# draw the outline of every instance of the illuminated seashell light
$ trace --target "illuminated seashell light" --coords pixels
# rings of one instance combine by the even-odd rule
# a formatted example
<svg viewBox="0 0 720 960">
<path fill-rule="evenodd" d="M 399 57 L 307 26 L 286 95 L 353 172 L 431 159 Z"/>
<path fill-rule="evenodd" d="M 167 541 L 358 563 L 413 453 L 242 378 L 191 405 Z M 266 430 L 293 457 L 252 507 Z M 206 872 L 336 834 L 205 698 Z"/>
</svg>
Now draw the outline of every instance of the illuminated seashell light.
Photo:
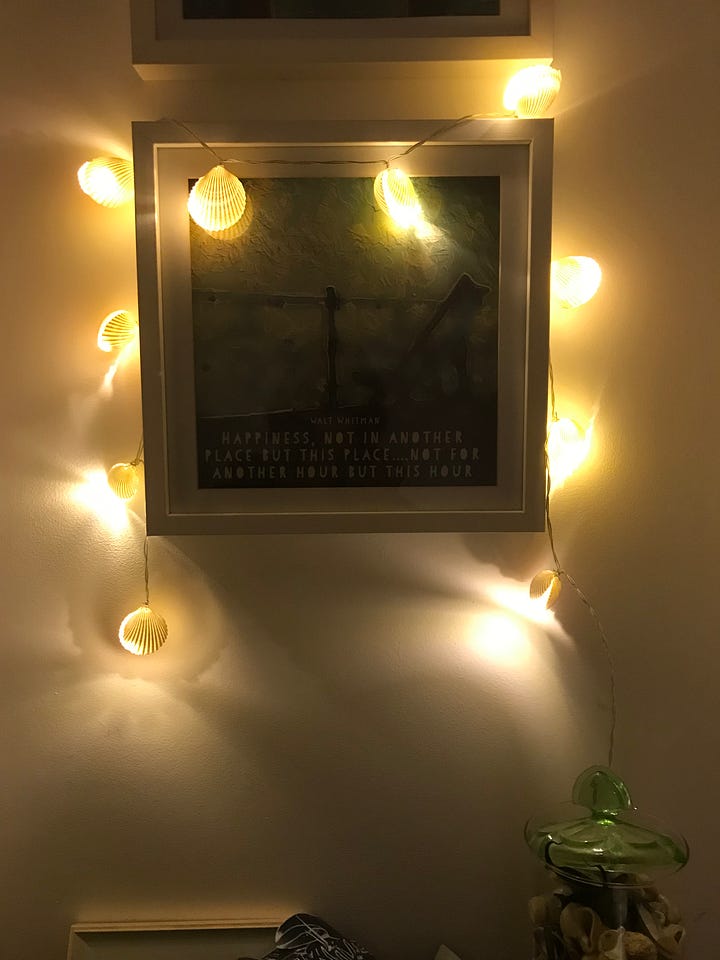
<svg viewBox="0 0 720 960">
<path fill-rule="evenodd" d="M 138 332 L 138 322 L 128 311 L 118 310 L 107 315 L 102 321 L 98 331 L 97 344 L 100 349 L 105 352 L 110 352 L 115 349 L 121 349 L 134 340 Z"/>
<path fill-rule="evenodd" d="M 119 629 L 118 636 L 121 644 L 126 650 L 135 655 L 148 655 L 157 651 L 165 642 L 168 636 L 168 630 L 166 622 L 163 617 L 156 613 L 147 605 L 142 605 L 123 619 Z"/>
<path fill-rule="evenodd" d="M 549 428 L 547 442 L 547 450 L 551 483 L 553 488 L 561 486 L 579 467 L 587 457 L 590 447 L 592 428 L 584 429 L 574 420 L 569 418 L 563 418 L 552 421 Z"/>
<path fill-rule="evenodd" d="M 562 584 L 559 576 L 555 570 L 543 570 L 536 574 L 531 581 L 529 589 L 529 597 L 543 607 L 547 609 L 551 608 L 557 601 L 561 592 Z"/>
<path fill-rule="evenodd" d="M 561 72 L 550 66 L 538 64 L 522 69 L 511 78 L 505 89 L 503 101 L 506 109 L 512 111 L 520 118 L 531 118 L 541 116 L 553 102 L 560 88 L 561 82 Z"/>
<path fill-rule="evenodd" d="M 596 294 L 602 279 L 602 272 L 598 263 L 593 258 L 582 256 L 568 256 L 551 263 L 551 290 L 553 295 L 563 307 L 576 308 L 589 301 Z"/>
<path fill-rule="evenodd" d="M 240 220 L 244 213 L 246 205 L 246 193 L 240 180 L 221 165 L 217 165 L 194 184 L 188 199 L 188 211 L 193 220 L 203 229 L 209 231 L 221 231 L 230 228 Z"/>
<path fill-rule="evenodd" d="M 79 168 L 77 176 L 81 189 L 97 203 L 106 207 L 116 207 L 131 200 L 134 195 L 133 166 L 131 161 L 115 157 L 100 157 L 86 162 Z"/>
<path fill-rule="evenodd" d="M 111 467 L 107 475 L 107 479 L 108 485 L 115 496 L 122 500 L 131 500 L 138 491 L 140 483 L 140 476 L 137 464 L 132 462 L 118 462 Z"/>
<path fill-rule="evenodd" d="M 401 171 L 396 169 L 385 169 L 374 180 L 374 194 L 376 202 L 382 211 L 403 229 L 419 226 L 423 221 L 423 212 L 411 179 Z"/>
</svg>

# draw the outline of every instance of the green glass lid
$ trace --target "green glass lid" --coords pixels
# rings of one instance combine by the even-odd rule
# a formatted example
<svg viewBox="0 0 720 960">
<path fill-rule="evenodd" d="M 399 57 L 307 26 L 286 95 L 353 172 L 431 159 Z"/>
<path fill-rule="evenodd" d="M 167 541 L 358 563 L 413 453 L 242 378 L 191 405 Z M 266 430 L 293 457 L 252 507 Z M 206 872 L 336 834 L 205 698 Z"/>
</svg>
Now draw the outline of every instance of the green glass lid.
<svg viewBox="0 0 720 960">
<path fill-rule="evenodd" d="M 687 843 L 681 835 L 653 819 L 637 813 L 626 784 L 608 768 L 595 766 L 584 771 L 575 782 L 572 798 L 573 802 L 560 805 L 554 811 L 531 818 L 525 827 L 525 838 L 532 851 L 558 874 L 592 883 L 634 886 L 651 876 L 680 869 L 687 863 L 689 855 Z"/>
</svg>

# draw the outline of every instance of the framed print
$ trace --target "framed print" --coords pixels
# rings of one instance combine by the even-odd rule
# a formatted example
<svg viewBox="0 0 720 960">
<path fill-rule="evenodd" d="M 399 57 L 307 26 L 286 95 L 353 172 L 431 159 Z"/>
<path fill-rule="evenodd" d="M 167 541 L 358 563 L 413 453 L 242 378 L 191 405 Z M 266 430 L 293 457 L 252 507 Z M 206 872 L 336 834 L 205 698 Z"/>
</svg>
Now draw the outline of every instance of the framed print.
<svg viewBox="0 0 720 960">
<path fill-rule="evenodd" d="M 552 0 L 342 0 L 131 0 L 133 63 L 146 80 L 163 76 L 244 73 L 261 64 L 265 76 L 273 63 L 286 71 L 291 65 L 348 64 L 387 62 L 512 60 L 552 58 Z"/>
<path fill-rule="evenodd" d="M 280 922 L 268 920 L 231 921 L 224 920 L 186 921 L 122 923 L 78 923 L 71 927 L 66 960 L 236 960 L 240 957 L 262 957 L 273 948 L 275 931 Z"/>
<path fill-rule="evenodd" d="M 480 17 L 497 17 L 500 13 L 500 0 L 345 0 L 341 5 L 334 0 L 182 0 L 182 14 L 184 19 L 277 19 L 386 19 L 427 17 L 431 16 L 442 17 L 469 15 Z"/>
<path fill-rule="evenodd" d="M 134 124 L 140 317 L 148 531 L 152 534 L 203 533 L 535 530 L 543 528 L 550 238 L 552 121 L 484 120 L 461 125 L 408 154 L 400 164 L 415 190 L 417 217 L 403 228 L 390 219 L 373 184 L 386 163 L 442 124 L 391 122 L 256 130 L 194 126 L 191 133 L 171 122 Z M 247 199 L 244 215 L 232 229 L 209 235 L 188 217 L 187 200 L 192 184 L 216 165 L 220 156 L 242 181 Z"/>
</svg>

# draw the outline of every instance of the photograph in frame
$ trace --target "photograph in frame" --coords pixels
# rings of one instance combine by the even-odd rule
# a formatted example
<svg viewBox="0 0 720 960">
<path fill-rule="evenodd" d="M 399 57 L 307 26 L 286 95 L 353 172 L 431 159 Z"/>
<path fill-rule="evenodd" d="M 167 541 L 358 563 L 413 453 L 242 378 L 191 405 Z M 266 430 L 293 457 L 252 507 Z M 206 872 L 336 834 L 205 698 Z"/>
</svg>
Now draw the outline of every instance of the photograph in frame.
<svg viewBox="0 0 720 960">
<path fill-rule="evenodd" d="M 241 160 L 232 166 L 246 186 L 247 211 L 234 236 L 212 237 L 192 224 L 187 211 L 188 189 L 215 163 L 211 153 L 172 123 L 134 124 L 137 200 L 138 264 L 148 524 L 153 533 L 537 530 L 543 527 L 549 278 L 552 121 L 476 121 L 413 153 L 404 163 L 424 210 L 417 232 L 397 232 L 372 195 L 374 176 L 388 155 L 428 133 L 428 123 L 335 124 L 312 131 L 291 127 L 263 129 L 244 141 L 232 127 L 196 127 L 219 154 Z M 366 174 L 356 160 L 370 161 Z"/>
<path fill-rule="evenodd" d="M 258 74 L 266 78 L 292 75 L 298 70 L 320 77 L 341 77 L 351 63 L 357 71 L 371 80 L 373 63 L 386 63 L 387 77 L 404 74 L 407 63 L 424 64 L 420 72 L 428 77 L 446 77 L 451 62 L 491 90 L 507 81 L 507 61 L 551 62 L 553 54 L 553 0 L 350 0 L 343 4 L 324 0 L 130 0 L 133 65 L 144 79 L 182 79 L 242 77 Z M 476 112 L 492 110 L 490 90 L 486 100 L 481 89 Z"/>
<path fill-rule="evenodd" d="M 376 205 L 372 178 L 273 178 L 245 180 L 248 207 L 235 236 L 212 236 L 191 222 L 190 242 L 193 289 L 193 344 L 198 443 L 198 481 L 200 488 L 494 485 L 497 481 L 497 363 L 500 177 L 415 178 L 414 185 L 424 217 L 416 228 L 401 229 Z"/>
</svg>

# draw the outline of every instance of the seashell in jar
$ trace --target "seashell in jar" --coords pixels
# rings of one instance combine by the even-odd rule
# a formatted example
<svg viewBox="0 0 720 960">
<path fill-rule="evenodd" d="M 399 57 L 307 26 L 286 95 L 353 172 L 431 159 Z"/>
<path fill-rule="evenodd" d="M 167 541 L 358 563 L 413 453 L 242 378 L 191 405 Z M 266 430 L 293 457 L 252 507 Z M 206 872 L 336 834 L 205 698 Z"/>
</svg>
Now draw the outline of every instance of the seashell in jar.
<svg viewBox="0 0 720 960">
<path fill-rule="evenodd" d="M 677 960 L 681 957 L 682 953 L 685 936 L 685 930 L 680 924 L 670 924 L 662 930 L 661 934 L 656 941 L 659 955 L 664 960 Z"/>
<path fill-rule="evenodd" d="M 652 904 L 638 904 L 638 913 L 645 931 L 653 941 L 657 942 L 665 925 L 665 917 L 663 913 L 659 913 L 654 909 Z"/>
<path fill-rule="evenodd" d="M 530 918 L 533 926 L 538 927 L 550 925 L 557 925 L 559 921 L 561 909 L 561 905 L 554 895 L 546 895 L 532 897 L 528 905 Z"/>
<path fill-rule="evenodd" d="M 592 955 L 597 953 L 599 938 L 606 928 L 593 909 L 574 903 L 569 903 L 562 911 L 560 917 L 560 925 L 565 942 L 572 947 L 576 947 L 582 955 Z"/>
<path fill-rule="evenodd" d="M 659 893 L 657 902 L 665 917 L 666 924 L 682 924 L 682 916 L 677 907 L 673 904 L 663 895 Z"/>
<path fill-rule="evenodd" d="M 528 910 L 531 922 L 535 928 L 545 926 L 547 914 L 547 904 L 545 896 L 533 896 L 528 903 Z"/>
<path fill-rule="evenodd" d="M 639 874 L 634 878 L 636 886 L 638 886 L 641 899 L 645 901 L 657 901 L 660 895 L 658 890 L 653 882 L 651 877 L 643 874 Z"/>
<path fill-rule="evenodd" d="M 623 943 L 626 960 L 658 960 L 658 952 L 655 944 L 648 937 L 641 933 L 630 931 L 626 931 L 623 935 Z"/>
<path fill-rule="evenodd" d="M 624 930 L 621 928 L 616 930 L 611 929 L 607 929 L 603 931 L 598 939 L 598 953 L 592 956 L 592 960 L 626 960 L 623 942 L 623 936 Z M 591 958 L 586 958 L 586 960 L 591 960 Z"/>
<path fill-rule="evenodd" d="M 669 960 L 677 960 L 682 954 L 685 931 L 682 925 L 679 911 L 662 896 L 659 900 L 651 904 L 638 904 L 638 913 L 646 933 L 657 946 L 660 956 Z"/>
<path fill-rule="evenodd" d="M 536 927 L 533 933 L 533 960 L 549 960 L 547 945 L 547 939 L 545 929 L 542 927 Z"/>
</svg>

